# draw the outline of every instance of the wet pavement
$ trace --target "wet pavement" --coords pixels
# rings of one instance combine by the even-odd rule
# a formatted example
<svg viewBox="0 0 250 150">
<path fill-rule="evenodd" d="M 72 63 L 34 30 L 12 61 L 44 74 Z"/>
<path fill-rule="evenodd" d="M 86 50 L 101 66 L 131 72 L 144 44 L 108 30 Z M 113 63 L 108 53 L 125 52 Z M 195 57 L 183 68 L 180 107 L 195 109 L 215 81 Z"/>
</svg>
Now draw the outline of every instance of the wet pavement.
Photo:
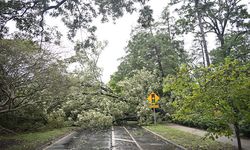
<svg viewBox="0 0 250 150">
<path fill-rule="evenodd" d="M 53 144 L 43 150 L 153 150 L 151 149 L 158 150 L 181 150 L 180 148 L 168 142 L 153 134 L 138 126 L 115 126 L 108 130 L 98 131 L 89 131 L 85 130 L 71 133 L 70 135 L 64 137 Z"/>
<path fill-rule="evenodd" d="M 151 150 L 181 150 L 180 148 L 168 142 L 153 134 L 138 126 L 126 126 L 128 127 L 124 127 L 131 135 L 134 139 L 136 143 L 138 143 L 137 147 L 138 146 L 140 146 L 136 149 Z"/>
<path fill-rule="evenodd" d="M 92 149 L 99 150 L 109 150 L 111 146 L 111 140 L 110 142 L 111 136 L 111 130 L 106 130 L 104 131 L 83 131 L 75 137 L 75 140 L 74 140 L 69 144 L 68 149 L 75 150 L 88 150 Z"/>
</svg>

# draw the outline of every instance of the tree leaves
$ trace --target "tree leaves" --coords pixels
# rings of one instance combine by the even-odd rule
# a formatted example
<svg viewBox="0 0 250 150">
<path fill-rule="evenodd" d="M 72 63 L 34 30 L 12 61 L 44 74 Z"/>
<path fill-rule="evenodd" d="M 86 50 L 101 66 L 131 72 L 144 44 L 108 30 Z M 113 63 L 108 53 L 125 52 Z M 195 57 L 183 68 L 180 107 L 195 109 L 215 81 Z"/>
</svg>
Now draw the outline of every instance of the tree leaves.
<svg viewBox="0 0 250 150">
<path fill-rule="evenodd" d="M 250 110 L 250 108 L 247 101 L 249 100 L 249 94 L 246 94 L 247 90 L 249 92 L 249 72 L 249 64 L 242 64 L 237 61 L 233 61 L 229 59 L 226 59 L 224 64 L 216 65 L 218 66 L 212 65 L 208 68 L 198 67 L 200 68 L 193 68 L 189 66 L 183 66 L 178 73 L 176 77 L 170 77 L 166 78 L 165 83 L 164 91 L 166 92 L 171 91 L 171 96 L 170 98 L 174 99 L 174 105 L 176 109 L 174 116 L 178 119 L 191 119 L 196 120 L 194 115 L 198 115 L 199 117 L 209 121 L 214 125 L 209 127 L 209 130 L 215 133 L 221 134 L 225 134 L 232 133 L 230 128 L 227 124 L 233 124 L 238 123 L 242 121 L 249 121 L 249 114 L 245 112 Z"/>
</svg>

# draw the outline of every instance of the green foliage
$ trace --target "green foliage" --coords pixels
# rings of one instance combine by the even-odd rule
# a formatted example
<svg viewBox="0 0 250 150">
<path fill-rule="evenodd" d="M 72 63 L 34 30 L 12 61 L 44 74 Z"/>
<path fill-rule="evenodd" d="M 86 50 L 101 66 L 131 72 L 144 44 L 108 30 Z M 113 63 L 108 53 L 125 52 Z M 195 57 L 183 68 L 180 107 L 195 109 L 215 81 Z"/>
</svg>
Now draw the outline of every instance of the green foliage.
<svg viewBox="0 0 250 150">
<path fill-rule="evenodd" d="M 171 20 L 169 12 L 166 7 L 164 21 L 153 24 L 152 9 L 147 5 L 145 0 L 131 0 L 127 1 L 119 0 L 113 1 L 105 0 L 85 1 L 77 0 L 71 1 L 63 0 L 59 1 L 49 0 L 42 1 L 1 1 L 0 11 L 1 15 L 0 36 L 0 111 L 1 126 L 16 130 L 34 130 L 47 127 L 56 128 L 66 125 L 78 125 L 84 128 L 103 128 L 108 127 L 114 122 L 130 116 L 138 117 L 141 124 L 146 124 L 152 121 L 152 110 L 148 109 L 146 97 L 152 90 L 162 96 L 160 103 L 162 109 L 157 115 L 167 119 L 173 117 L 178 121 L 182 121 L 189 125 L 201 126 L 207 128 L 216 133 L 230 135 L 231 131 L 228 123 L 233 124 L 237 123 L 245 129 L 249 123 L 249 82 L 249 38 L 248 34 L 249 24 L 246 20 L 250 17 L 245 7 L 234 0 L 216 1 L 212 0 L 204 1 L 185 1 L 178 11 L 180 17 L 173 26 L 169 21 Z M 123 16 L 125 12 L 133 13 L 136 3 L 142 3 L 144 7 L 140 11 L 138 22 L 144 27 L 135 30 L 126 48 L 126 54 L 118 68 L 117 72 L 112 76 L 108 87 L 101 82 L 101 70 L 97 65 L 100 54 L 107 43 L 98 42 L 94 33 L 97 29 L 91 22 L 100 15 L 103 22 Z M 211 31 L 215 33 L 220 43 L 220 47 L 211 52 L 213 62 L 218 65 L 212 65 L 208 68 L 195 68 L 186 64 L 177 71 L 181 64 L 186 63 L 188 57 L 184 49 L 183 41 L 175 40 L 175 34 L 181 34 L 191 32 L 196 33 L 197 19 L 197 14 L 201 15 L 202 23 L 206 33 Z M 55 28 L 46 26 L 46 16 L 60 17 L 68 29 L 68 38 L 73 41 L 79 29 L 87 31 L 86 38 L 81 42 L 77 41 L 74 49 L 76 55 L 64 60 L 59 60 L 47 50 L 43 50 L 37 43 L 27 39 L 43 42 L 56 41 L 62 36 Z M 18 32 L 14 34 L 15 40 L 2 39 L 8 36 L 8 21 L 15 21 Z M 74 62 L 79 67 L 69 73 L 66 68 Z M 227 61 L 223 64 L 219 64 L 226 56 L 240 61 Z M 162 93 L 162 80 L 167 76 L 164 87 L 165 93 Z"/>
<path fill-rule="evenodd" d="M 174 116 L 178 120 L 196 120 L 202 123 L 203 121 L 207 126 L 210 131 L 216 134 L 220 134 L 229 135 L 233 133 L 231 129 L 230 124 L 234 124 L 242 122 L 249 123 L 250 120 L 249 115 L 250 106 L 248 102 L 249 98 L 249 67 L 249 63 L 244 65 L 236 61 L 232 61 L 228 59 L 226 59 L 224 64 L 221 64 L 217 66 L 212 65 L 208 68 L 193 68 L 189 66 L 183 66 L 180 70 L 176 77 L 168 77 L 165 82 L 164 92 L 171 91 L 171 98 L 174 106 L 176 110 Z M 195 119 L 199 117 L 199 120 Z"/>
<path fill-rule="evenodd" d="M 88 39 L 87 37 L 83 43 L 89 46 L 92 46 L 92 42 L 96 40 L 96 38 L 94 34 L 97 28 L 92 23 L 95 18 L 100 17 L 102 22 L 106 22 L 111 19 L 115 20 L 116 19 L 123 16 L 125 12 L 131 13 L 135 11 L 135 5 L 143 3 L 143 5 L 146 1 L 136 0 L 126 1 L 120 0 L 116 1 L 102 0 L 87 1 L 77 0 L 72 1 L 62 0 L 58 1 L 50 0 L 45 0 L 41 1 L 0 1 L 0 13 L 2 14 L 0 17 L 1 22 L 0 29 L 0 38 L 7 37 L 9 29 L 8 24 L 10 20 L 16 23 L 16 27 L 19 31 L 15 35 L 15 37 L 21 37 L 25 38 L 34 39 L 41 38 L 41 40 L 46 42 L 51 41 L 55 41 L 55 43 L 61 43 L 57 41 L 62 36 L 56 27 L 51 27 L 46 23 L 48 20 L 48 16 L 54 18 L 60 18 L 66 27 L 69 29 L 67 34 L 69 39 L 73 41 L 77 33 L 80 29 L 85 31 L 89 33 Z"/>
<path fill-rule="evenodd" d="M 144 107 L 143 105 L 137 113 L 137 117 L 138 115 L 139 119 L 138 121 L 140 125 L 147 125 L 151 123 L 153 123 L 153 118 L 152 120 L 153 116 L 152 109 L 149 108 L 148 105 L 144 105 Z"/>
<path fill-rule="evenodd" d="M 140 29 L 134 31 L 132 36 L 126 48 L 126 56 L 122 58 L 122 62 L 118 67 L 118 71 L 113 74 L 109 83 L 109 85 L 113 91 L 117 93 L 122 97 L 126 99 L 128 109 L 123 112 L 128 116 L 137 116 L 140 124 L 147 124 L 152 122 L 152 110 L 148 108 L 146 98 L 149 93 L 153 91 L 157 92 L 162 97 L 162 85 L 163 77 L 169 74 L 176 74 L 176 69 L 180 64 L 187 61 L 187 56 L 183 48 L 183 44 L 181 41 L 173 40 L 170 38 L 168 33 L 163 29 L 158 29 L 158 25 L 153 26 L 151 22 L 147 22 L 148 24 L 144 27 L 147 28 L 150 26 L 151 32 L 146 30 Z M 165 119 L 169 117 L 165 112 L 158 114 Z M 164 101 L 160 104 L 168 111 Z M 146 13 L 150 13 L 150 10 L 145 10 L 144 15 L 149 15 Z M 155 36 L 152 32 L 156 32 Z"/>
<path fill-rule="evenodd" d="M 131 105 L 127 105 L 129 104 L 123 101 L 116 101 L 112 100 L 114 101 L 109 101 L 110 105 L 109 110 L 109 114 L 113 117 L 113 121 L 115 121 L 123 118 L 124 116 L 125 118 L 125 113 L 128 112 L 129 112 L 130 106 Z"/>
<path fill-rule="evenodd" d="M 0 114 L 0 117 L 1 121 L 0 125 L 6 128 L 13 130 L 17 132 L 24 131 L 36 131 L 34 130 L 45 128 L 45 126 L 47 123 L 47 119 L 46 115 L 41 109 L 41 108 L 28 107 L 24 108 L 24 109 L 13 112 L 6 113 Z M 8 133 L 7 131 L 6 133 Z"/>
<path fill-rule="evenodd" d="M 232 59 L 236 59 L 241 62 L 244 63 L 245 63 L 249 62 L 250 58 L 249 59 L 250 48 L 250 44 L 249 46 L 250 40 L 249 40 L 250 35 L 249 34 L 245 34 L 233 33 L 231 34 L 226 36 L 225 39 L 225 43 L 223 47 L 217 48 L 211 51 L 210 53 L 212 60 L 212 61 L 214 64 L 222 62 L 224 60 L 225 56 Z M 226 52 L 227 49 L 230 54 L 227 56 Z"/>
<path fill-rule="evenodd" d="M 5 140 L 9 141 L 13 141 L 13 144 L 8 146 L 7 149 L 10 150 L 33 150 L 44 145 L 45 144 L 54 139 L 62 136 L 72 131 L 75 128 L 59 128 L 61 129 L 56 129 L 43 131 L 27 133 L 24 133 L 12 136 L 0 136 L 0 142 Z"/>
<path fill-rule="evenodd" d="M 1 40 L 0 47 L 1 47 L 0 80 L 1 78 L 0 91 L 0 118 L 6 121 L 1 123 L 2 126 L 17 131 L 34 130 L 46 128 L 59 128 L 68 125 L 73 125 L 81 121 L 78 117 L 83 112 L 88 112 L 92 110 L 97 113 L 98 124 L 94 123 L 97 127 L 101 128 L 109 126 L 115 118 L 120 118 L 128 107 L 122 102 L 117 101 L 114 103 L 112 98 L 109 99 L 105 96 L 103 96 L 104 90 L 108 90 L 104 86 L 99 80 L 100 78 L 100 70 L 97 66 L 97 60 L 101 49 L 103 48 L 101 44 L 97 45 L 96 49 L 92 51 L 91 55 L 86 54 L 81 44 L 76 49 L 77 52 L 75 56 L 69 59 L 80 64 L 80 69 L 75 71 L 74 73 L 69 73 L 66 71 L 67 65 L 64 60 L 58 60 L 51 54 L 47 51 L 39 48 L 32 42 L 24 40 Z M 93 117 L 91 111 L 87 117 Z M 108 116 L 106 118 L 102 116 Z"/>
<path fill-rule="evenodd" d="M 56 111 L 51 112 L 53 113 L 48 114 L 47 118 L 48 122 L 47 127 L 52 128 L 52 129 L 55 128 L 60 128 L 65 126 L 66 125 L 65 122 L 65 114 L 63 110 L 61 109 L 60 109 Z"/>
<path fill-rule="evenodd" d="M 95 129 L 104 129 L 111 126 L 112 124 L 112 117 L 99 112 L 92 110 L 88 110 L 90 111 L 84 111 L 79 114 L 78 113 L 77 120 L 79 120 L 75 123 L 77 124 L 83 128 L 86 129 L 90 130 Z"/>
<path fill-rule="evenodd" d="M 160 88 L 160 85 L 159 78 L 157 78 L 156 74 L 149 71 L 148 71 L 144 68 L 145 69 L 135 71 L 135 75 L 130 78 L 127 78 L 124 80 L 117 83 L 117 87 L 121 89 L 120 97 L 121 96 L 125 98 L 126 98 L 127 107 L 128 107 L 124 113 L 128 115 L 129 116 L 135 116 L 139 117 L 139 122 L 142 124 L 146 124 L 152 121 L 152 110 L 148 108 L 147 100 L 146 99 L 149 93 L 153 91 L 158 91 L 156 90 Z"/>
<path fill-rule="evenodd" d="M 35 130 L 43 128 L 49 123 L 53 122 L 51 127 L 60 127 L 64 125 L 63 123 L 64 119 L 58 120 L 56 119 L 52 121 L 50 117 L 57 109 L 61 107 L 62 102 L 66 99 L 66 95 L 68 94 L 67 89 L 69 85 L 68 77 L 66 75 L 66 68 L 62 61 L 57 60 L 52 54 L 45 50 L 41 49 L 33 42 L 26 40 L 0 40 L 0 82 L 0 108 L 1 120 L 6 120 L 0 123 L 2 126 L 13 130 L 20 131 Z"/>
<path fill-rule="evenodd" d="M 118 71 L 113 74 L 109 84 L 115 91 L 120 92 L 121 90 L 115 85 L 120 81 L 124 80 L 126 77 L 129 78 L 133 76 L 136 72 L 136 70 L 140 70 L 144 68 L 149 71 L 154 72 L 160 78 L 162 73 L 164 76 L 170 74 L 175 74 L 176 70 L 181 63 L 186 62 L 187 58 L 185 51 L 183 49 L 183 44 L 181 41 L 177 41 L 171 40 L 167 33 L 163 31 L 156 30 L 157 34 L 153 35 L 146 31 L 139 31 L 132 36 L 127 46 L 126 51 L 127 55 L 122 58 L 122 62 L 118 67 Z M 158 65 L 161 64 L 161 66 Z"/>
<path fill-rule="evenodd" d="M 153 16 L 152 12 L 153 14 L 153 10 L 149 7 L 151 6 L 144 6 L 143 9 L 140 10 L 140 16 L 138 20 L 138 23 L 141 24 L 141 25 L 143 28 L 147 28 L 151 27 L 151 26 L 154 21 Z"/>
<path fill-rule="evenodd" d="M 55 58 L 49 53 L 43 50 L 39 50 L 39 48 L 33 42 L 25 40 L 0 40 L 0 46 L 1 50 L 0 53 L 1 60 L 0 65 L 0 78 L 1 82 L 0 86 L 1 90 L 0 92 L 1 96 L 0 101 L 0 113 L 2 113 L 10 111 L 14 111 L 28 105 L 32 105 L 35 103 L 39 103 L 46 102 L 46 97 L 52 96 L 52 92 L 56 92 L 60 89 L 62 89 L 60 85 L 56 87 L 54 83 L 58 83 L 65 84 L 66 77 L 62 74 L 65 69 L 62 69 L 56 58 Z M 51 90 L 51 93 L 47 93 L 44 91 L 48 91 Z"/>
</svg>

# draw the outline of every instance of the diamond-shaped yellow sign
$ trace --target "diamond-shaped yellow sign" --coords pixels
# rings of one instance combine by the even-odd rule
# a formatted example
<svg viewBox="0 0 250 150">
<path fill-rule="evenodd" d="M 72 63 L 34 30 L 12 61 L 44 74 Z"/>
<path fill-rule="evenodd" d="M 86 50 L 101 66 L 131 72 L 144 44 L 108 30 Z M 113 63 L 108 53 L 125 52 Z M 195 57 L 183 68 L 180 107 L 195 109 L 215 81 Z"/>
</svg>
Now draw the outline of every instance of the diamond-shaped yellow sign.
<svg viewBox="0 0 250 150">
<path fill-rule="evenodd" d="M 156 93 L 153 92 L 151 93 L 150 94 L 147 98 L 150 103 L 155 104 L 157 103 L 160 98 Z"/>
</svg>

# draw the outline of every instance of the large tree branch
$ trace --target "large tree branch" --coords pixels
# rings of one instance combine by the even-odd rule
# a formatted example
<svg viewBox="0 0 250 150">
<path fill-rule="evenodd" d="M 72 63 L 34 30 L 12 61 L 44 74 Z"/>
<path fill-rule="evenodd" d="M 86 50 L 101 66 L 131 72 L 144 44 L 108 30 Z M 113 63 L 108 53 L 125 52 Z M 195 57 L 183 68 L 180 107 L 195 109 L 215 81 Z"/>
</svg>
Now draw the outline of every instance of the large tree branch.
<svg viewBox="0 0 250 150">
<path fill-rule="evenodd" d="M 101 91 L 100 92 L 88 93 L 84 92 L 81 94 L 88 95 L 102 95 L 110 97 L 117 99 L 123 99 L 121 100 L 126 101 L 125 99 L 119 96 L 112 94 L 114 93 L 110 88 L 102 86 L 100 86 Z M 82 83 L 81 85 L 85 87 L 94 87 L 93 85 L 86 83 Z"/>
<path fill-rule="evenodd" d="M 4 107 L 9 103 L 10 99 L 9 97 L 5 102 L 1 103 L 0 106 L 1 107 L 3 108 Z"/>
<path fill-rule="evenodd" d="M 34 1 L 32 6 L 25 8 L 27 5 L 31 3 L 32 2 L 30 2 L 23 4 L 23 6 L 21 8 L 10 13 L 4 13 L 7 14 L 12 15 L 12 16 L 3 22 L 1 26 L 0 33 L 2 32 L 4 28 L 7 23 L 8 22 L 17 18 L 21 18 L 26 14 L 28 10 L 32 9 L 41 1 L 39 0 L 38 1 Z M 24 8 L 26 9 L 20 14 L 17 12 L 20 11 Z M 2 17 L 6 17 L 5 16 L 1 14 Z M 18 15 L 13 15 L 13 14 L 17 14 Z"/>
<path fill-rule="evenodd" d="M 102 95 L 110 97 L 117 99 L 121 98 L 121 97 L 107 93 L 99 92 L 93 92 L 89 93 L 85 92 L 82 92 L 83 95 L 92 95 L 90 96 Z"/>
<path fill-rule="evenodd" d="M 9 92 L 5 89 L 2 87 L 1 88 L 2 92 L 4 92 L 8 98 L 9 96 L 10 98 Z"/>
<path fill-rule="evenodd" d="M 222 35 L 224 35 L 228 20 L 230 19 L 230 16 L 235 8 L 235 7 L 237 4 L 238 3 L 237 0 L 234 0 L 233 2 L 229 4 L 227 3 L 226 4 L 227 9 L 227 13 L 224 19 L 224 21 L 222 27 Z M 225 1 L 227 2 L 227 0 Z M 233 7 L 230 7 L 231 6 Z"/>
<path fill-rule="evenodd" d="M 210 11 L 212 10 L 208 9 L 208 11 L 205 11 L 205 14 L 207 18 L 211 21 L 214 29 L 216 29 L 216 32 L 217 34 L 221 34 L 220 28 L 219 28 L 217 20 L 220 20 L 212 13 L 215 13 Z"/>
<path fill-rule="evenodd" d="M 58 9 L 61 5 L 67 1 L 68 0 L 61 0 L 63 1 L 59 2 L 55 5 L 47 7 L 42 10 L 41 14 L 44 15 L 45 12 L 52 9 Z"/>
<path fill-rule="evenodd" d="M 27 104 L 19 106 L 20 107 L 10 108 L 12 109 L 7 108 L 2 110 L 0 110 L 0 114 L 3 113 L 11 112 L 16 111 L 20 109 L 29 105 L 31 105 L 31 103 L 27 103 Z"/>
<path fill-rule="evenodd" d="M 28 102 L 22 105 L 13 107 L 14 108 L 9 109 L 9 108 L 1 110 L 0 109 L 0 114 L 3 113 L 11 112 L 16 111 L 22 108 L 27 106 L 36 104 L 37 103 L 45 101 L 43 100 L 38 100 L 40 101 L 36 101 Z"/>
<path fill-rule="evenodd" d="M 213 32 L 211 31 L 213 30 L 216 35 L 218 35 L 219 34 L 217 30 L 214 26 L 215 25 L 210 22 L 206 20 L 204 19 L 206 18 L 202 18 L 203 22 L 209 25 L 207 27 L 211 28 L 209 31 Z"/>
</svg>

